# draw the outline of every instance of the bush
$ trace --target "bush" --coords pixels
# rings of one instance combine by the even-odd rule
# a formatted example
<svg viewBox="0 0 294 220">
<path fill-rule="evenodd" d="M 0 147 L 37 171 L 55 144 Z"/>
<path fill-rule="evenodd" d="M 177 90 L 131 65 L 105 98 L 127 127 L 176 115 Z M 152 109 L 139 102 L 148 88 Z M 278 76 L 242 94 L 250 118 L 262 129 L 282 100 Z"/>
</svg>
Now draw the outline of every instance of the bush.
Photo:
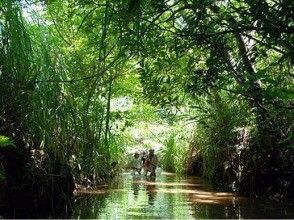
<svg viewBox="0 0 294 220">
<path fill-rule="evenodd" d="M 198 112 L 198 119 L 193 141 L 190 147 L 193 151 L 198 153 L 203 162 L 203 176 L 213 182 L 222 182 L 226 185 L 236 179 L 238 166 L 233 162 L 239 158 L 237 153 L 240 142 L 238 138 L 241 129 L 243 130 L 250 125 L 249 120 L 250 116 L 246 104 L 227 94 L 214 93 L 206 100 L 202 100 L 202 107 Z"/>
<path fill-rule="evenodd" d="M 167 138 L 165 141 L 165 146 L 162 152 L 161 159 L 161 163 L 164 170 L 170 172 L 174 172 L 179 174 L 184 172 L 186 166 L 185 164 L 186 160 L 185 160 L 188 147 L 187 137 L 183 137 L 186 135 L 180 133 L 172 132 Z"/>
</svg>

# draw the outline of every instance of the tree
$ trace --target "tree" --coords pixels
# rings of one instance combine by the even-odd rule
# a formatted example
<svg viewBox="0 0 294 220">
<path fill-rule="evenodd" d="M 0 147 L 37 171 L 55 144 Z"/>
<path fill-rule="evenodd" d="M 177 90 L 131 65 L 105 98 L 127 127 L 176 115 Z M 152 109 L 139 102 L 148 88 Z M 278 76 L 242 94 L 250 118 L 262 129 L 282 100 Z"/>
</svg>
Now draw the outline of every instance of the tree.
<svg viewBox="0 0 294 220">
<path fill-rule="evenodd" d="M 256 122 L 261 135 L 265 135 L 265 139 L 268 139 L 275 123 L 268 112 L 270 108 L 292 108 L 289 102 L 293 88 L 291 84 L 293 56 L 293 33 L 294 29 L 292 3 L 288 1 L 275 2 L 269 1 L 232 1 L 228 2 L 216 1 L 180 0 L 178 1 L 160 1 L 156 3 L 149 1 L 136 1 L 136 7 L 131 7 L 134 2 L 129 0 L 129 7 L 134 15 L 132 22 L 134 28 L 128 32 L 138 33 L 137 39 L 144 43 L 135 49 L 142 60 L 141 65 L 141 73 L 145 90 L 153 100 L 158 100 L 160 95 L 162 100 L 173 100 L 179 93 L 172 92 L 171 87 L 183 88 L 193 94 L 203 95 L 209 93 L 210 89 L 215 88 L 241 94 L 249 103 L 256 116 Z M 161 89 L 166 87 L 167 94 Z M 181 81 L 174 79 L 180 77 Z M 168 70 L 167 65 L 172 69 Z M 275 93 L 272 88 L 276 88 Z"/>
</svg>

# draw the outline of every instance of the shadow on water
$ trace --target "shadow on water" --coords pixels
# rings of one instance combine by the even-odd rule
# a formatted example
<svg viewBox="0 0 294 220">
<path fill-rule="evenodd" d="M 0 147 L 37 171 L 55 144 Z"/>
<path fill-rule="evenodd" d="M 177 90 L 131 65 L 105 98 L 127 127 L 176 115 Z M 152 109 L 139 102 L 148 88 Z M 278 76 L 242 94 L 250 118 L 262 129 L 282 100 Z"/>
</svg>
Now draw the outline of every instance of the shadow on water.
<svg viewBox="0 0 294 220">
<path fill-rule="evenodd" d="M 180 178 L 172 174 L 164 173 L 155 179 L 153 178 L 125 173 L 120 180 L 115 182 L 109 186 L 103 186 L 91 191 L 82 191 L 77 194 L 74 206 L 72 218 L 90 218 L 109 219 L 120 218 L 124 219 L 129 218 L 148 218 L 157 219 L 161 218 L 170 219 L 209 218 L 294 218 L 294 209 L 289 205 L 284 205 L 270 201 L 244 198 L 240 197 L 233 193 L 216 191 L 208 185 L 203 183 L 200 178 L 192 177 L 184 177 Z"/>
</svg>

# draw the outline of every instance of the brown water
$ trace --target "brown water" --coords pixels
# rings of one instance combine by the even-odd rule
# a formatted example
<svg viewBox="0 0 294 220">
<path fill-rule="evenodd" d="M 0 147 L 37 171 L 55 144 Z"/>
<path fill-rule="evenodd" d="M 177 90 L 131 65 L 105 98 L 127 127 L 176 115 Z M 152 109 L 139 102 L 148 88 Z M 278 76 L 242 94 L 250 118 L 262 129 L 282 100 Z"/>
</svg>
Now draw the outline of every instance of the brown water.
<svg viewBox="0 0 294 220">
<path fill-rule="evenodd" d="M 147 219 L 178 219 L 211 218 L 294 218 L 294 207 L 290 205 L 286 205 L 269 201 L 243 198 L 233 193 L 216 191 L 211 187 L 203 182 L 200 178 L 192 177 L 178 177 L 172 174 L 163 173 L 155 179 L 138 175 L 134 176 L 126 172 L 123 176 L 109 186 L 100 186 L 97 190 L 87 191 L 81 191 L 77 194 L 72 218 L 112 219 L 136 219 L 140 218 Z"/>
</svg>

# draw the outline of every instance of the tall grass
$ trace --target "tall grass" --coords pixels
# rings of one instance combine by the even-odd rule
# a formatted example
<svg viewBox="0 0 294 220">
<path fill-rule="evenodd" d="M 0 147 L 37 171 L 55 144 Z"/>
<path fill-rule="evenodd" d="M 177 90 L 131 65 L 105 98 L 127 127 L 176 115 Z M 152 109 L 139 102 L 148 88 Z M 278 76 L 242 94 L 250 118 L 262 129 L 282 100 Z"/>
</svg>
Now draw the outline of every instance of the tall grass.
<svg viewBox="0 0 294 220">
<path fill-rule="evenodd" d="M 174 172 L 178 174 L 182 174 L 185 171 L 186 167 L 186 157 L 188 150 L 188 143 L 189 139 L 185 129 L 181 128 L 184 130 L 179 131 L 179 128 L 176 128 L 177 132 L 175 131 L 171 132 L 167 137 L 164 143 L 164 148 L 161 154 L 160 163 L 161 163 L 164 170 L 170 172 Z"/>
<path fill-rule="evenodd" d="M 169 172 L 175 172 L 175 159 L 177 150 L 176 147 L 177 147 L 176 144 L 175 136 L 174 135 L 171 135 L 166 139 L 165 143 L 165 147 L 162 153 L 161 162 L 164 170 L 168 171 Z"/>
<path fill-rule="evenodd" d="M 108 83 L 111 76 L 99 77 L 90 80 L 86 79 L 71 83 L 71 78 L 82 78 L 84 74 L 92 75 L 92 69 L 87 67 L 83 60 L 79 63 L 71 57 L 71 53 L 64 52 L 63 48 L 68 46 L 53 33 L 55 33 L 51 26 L 41 23 L 27 23 L 23 17 L 21 8 L 16 1 L 1 0 L 0 25 L 0 116 L 10 123 L 12 129 L 5 131 L 13 138 L 24 142 L 28 150 L 35 150 L 42 151 L 51 158 L 52 163 L 56 161 L 63 165 L 71 162 L 75 172 L 77 181 L 83 181 L 83 179 L 96 178 L 100 180 L 107 177 L 107 173 L 109 169 L 111 158 L 117 159 L 121 151 L 111 135 L 109 126 L 111 118 L 109 107 L 111 96 Z M 106 58 L 102 42 L 96 56 L 100 66 L 104 66 Z M 104 42 L 106 33 L 98 41 Z M 101 28 L 106 32 L 107 24 Z M 84 68 L 79 67 L 84 64 Z"/>
<path fill-rule="evenodd" d="M 232 155 L 236 152 L 236 148 L 235 144 L 238 136 L 237 131 L 238 128 L 242 128 L 250 126 L 250 114 L 245 103 L 225 93 L 214 93 L 206 100 L 202 100 L 202 108 L 198 112 L 198 120 L 194 136 L 193 144 L 191 146 L 195 151 L 199 153 L 203 160 L 203 175 L 211 181 L 216 181 L 223 178 L 222 176 L 224 171 L 228 168 L 227 162 L 232 160 Z"/>
</svg>

